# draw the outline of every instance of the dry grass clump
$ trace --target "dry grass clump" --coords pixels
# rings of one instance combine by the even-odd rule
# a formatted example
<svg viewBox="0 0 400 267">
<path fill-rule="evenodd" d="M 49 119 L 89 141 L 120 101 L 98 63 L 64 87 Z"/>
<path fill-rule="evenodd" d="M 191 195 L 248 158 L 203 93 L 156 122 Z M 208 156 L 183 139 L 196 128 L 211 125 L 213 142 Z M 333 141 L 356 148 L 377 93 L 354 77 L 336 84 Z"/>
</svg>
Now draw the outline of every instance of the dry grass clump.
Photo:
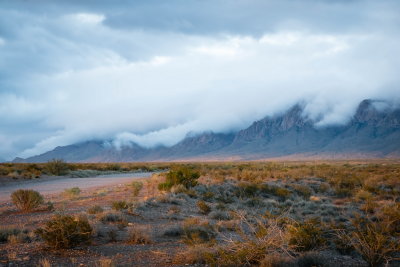
<svg viewBox="0 0 400 267">
<path fill-rule="evenodd" d="M 25 212 L 30 211 L 37 208 L 38 207 L 42 204 L 43 204 L 43 197 L 39 192 L 32 190 L 28 190 L 20 189 L 16 191 L 15 191 L 11 194 L 11 198 L 16 207 Z"/>
<path fill-rule="evenodd" d="M 128 229 L 128 236 L 127 243 L 132 244 L 149 244 L 153 243 L 152 237 L 151 236 L 151 232 L 149 228 L 149 227 L 137 225 L 134 225 Z"/>
<path fill-rule="evenodd" d="M 42 260 L 41 258 L 36 266 L 37 267 L 51 267 L 51 263 L 48 259 L 44 258 L 42 258 Z"/>
<path fill-rule="evenodd" d="M 213 228 L 208 221 L 203 221 L 198 218 L 189 218 L 184 221 L 182 226 L 184 242 L 187 244 L 192 245 L 213 241 L 216 235 L 216 234 Z"/>
<path fill-rule="evenodd" d="M 89 223 L 86 217 L 75 217 L 68 215 L 56 215 L 50 220 L 46 222 L 44 227 L 40 228 L 35 231 L 49 246 L 55 249 L 76 247 L 76 246 L 89 243 L 91 240 L 92 228 Z"/>
<path fill-rule="evenodd" d="M 132 188 L 132 193 L 134 197 L 137 197 L 142 189 L 143 187 L 143 183 L 139 181 L 133 181 L 130 185 Z"/>
<path fill-rule="evenodd" d="M 113 201 L 111 204 L 113 210 L 119 211 L 128 209 L 129 208 L 129 204 L 125 201 Z"/>
<path fill-rule="evenodd" d="M 104 211 L 103 208 L 98 205 L 96 205 L 91 207 L 87 210 L 88 215 L 89 214 L 98 214 L 103 212 Z"/>
<path fill-rule="evenodd" d="M 63 192 L 65 196 L 72 199 L 78 197 L 80 195 L 81 191 L 79 187 L 72 187 L 74 188 L 69 188 L 64 190 L 64 192 Z"/>
<path fill-rule="evenodd" d="M 281 254 L 290 258 L 292 257 L 282 228 L 273 220 L 267 221 L 256 220 L 256 223 L 251 223 L 242 217 L 242 226 L 238 232 L 240 237 L 237 239 L 227 239 L 225 243 L 223 244 L 206 249 L 204 247 L 199 249 L 196 247 L 197 252 L 193 255 L 188 255 L 188 257 L 193 259 L 197 262 L 206 263 L 212 266 L 248 266 L 259 265 L 264 261 L 266 265 L 268 255 L 275 254 Z M 193 253 L 193 250 L 187 253 Z"/>
<path fill-rule="evenodd" d="M 311 188 L 305 185 L 298 184 L 295 184 L 294 186 L 293 184 L 293 188 L 297 194 L 301 196 L 305 199 L 309 199 L 312 193 L 312 192 Z"/>
<path fill-rule="evenodd" d="M 119 213 L 109 212 L 108 212 L 106 213 L 100 214 L 100 216 L 98 216 L 98 220 L 104 223 L 123 223 L 127 222 L 126 217 Z"/>
</svg>

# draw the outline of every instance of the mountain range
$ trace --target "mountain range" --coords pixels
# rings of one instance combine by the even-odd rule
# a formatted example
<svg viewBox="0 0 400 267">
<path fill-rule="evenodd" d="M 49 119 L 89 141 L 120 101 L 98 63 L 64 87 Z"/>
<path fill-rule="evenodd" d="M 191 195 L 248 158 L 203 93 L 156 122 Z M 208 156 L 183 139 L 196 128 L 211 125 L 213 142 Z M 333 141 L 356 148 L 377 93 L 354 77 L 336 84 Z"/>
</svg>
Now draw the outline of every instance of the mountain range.
<svg viewBox="0 0 400 267">
<path fill-rule="evenodd" d="M 169 147 L 161 146 L 153 148 L 146 148 L 133 144 L 118 149 L 109 145 L 103 140 L 88 141 L 72 145 L 56 147 L 55 149 L 39 155 L 24 159 L 16 158 L 13 162 L 44 162 L 56 158 L 71 162 L 120 162 L 143 161 L 178 161 L 201 160 L 250 160 L 280 158 L 286 158 L 299 159 L 303 158 L 318 159 L 373 158 L 400 158 L 400 108 L 387 105 L 383 101 L 371 100 L 364 100 L 359 105 L 351 120 L 343 125 L 317 126 L 316 122 L 304 115 L 304 107 L 299 104 L 294 106 L 282 114 L 266 117 L 251 124 L 248 128 L 233 133 L 221 133 L 205 132 L 201 134 L 188 136 L 174 146 Z"/>
</svg>

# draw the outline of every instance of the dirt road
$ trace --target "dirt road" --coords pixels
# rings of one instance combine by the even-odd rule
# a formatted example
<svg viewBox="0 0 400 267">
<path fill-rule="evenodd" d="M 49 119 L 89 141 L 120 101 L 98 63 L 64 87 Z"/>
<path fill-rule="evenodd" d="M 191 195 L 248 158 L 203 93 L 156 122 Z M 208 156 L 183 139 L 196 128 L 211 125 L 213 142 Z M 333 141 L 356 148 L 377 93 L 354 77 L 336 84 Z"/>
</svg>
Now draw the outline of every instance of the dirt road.
<svg viewBox="0 0 400 267">
<path fill-rule="evenodd" d="M 150 172 L 142 172 L 140 173 L 125 173 L 119 174 L 105 175 L 93 177 L 79 178 L 75 178 L 65 177 L 47 180 L 42 180 L 38 179 L 18 184 L 6 185 L 0 187 L 0 201 L 5 201 L 9 200 L 12 192 L 19 189 L 32 189 L 39 192 L 44 195 L 48 194 L 52 194 L 61 192 L 68 188 L 77 187 L 81 189 L 86 189 L 105 186 L 109 186 L 117 184 L 127 183 L 136 179 L 149 177 L 154 173 Z"/>
</svg>

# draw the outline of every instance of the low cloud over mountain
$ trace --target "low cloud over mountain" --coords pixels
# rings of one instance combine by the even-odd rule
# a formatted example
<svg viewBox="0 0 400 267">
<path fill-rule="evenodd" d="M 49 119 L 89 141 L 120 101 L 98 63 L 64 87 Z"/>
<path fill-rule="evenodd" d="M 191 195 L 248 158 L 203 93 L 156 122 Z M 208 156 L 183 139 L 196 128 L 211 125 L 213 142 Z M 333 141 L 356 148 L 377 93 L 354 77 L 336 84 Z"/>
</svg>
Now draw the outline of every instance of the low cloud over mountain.
<svg viewBox="0 0 400 267">
<path fill-rule="evenodd" d="M 0 8 L 0 157 L 10 160 L 16 156 L 28 157 L 48 151 L 57 146 L 63 146 L 88 140 L 107 140 L 116 148 L 137 144 L 144 149 L 176 145 L 189 134 L 211 132 L 228 135 L 246 127 L 259 118 L 278 115 L 298 103 L 302 103 L 304 114 L 317 123 L 318 127 L 348 125 L 361 100 L 369 98 L 385 100 L 395 104 L 399 102 L 400 91 L 398 70 L 400 66 L 399 2 L 394 0 L 372 1 L 313 0 L 295 1 L 286 0 L 274 1 L 255 0 L 251 1 L 130 1 L 38 1 L 4 0 Z"/>
<path fill-rule="evenodd" d="M 219 134 L 208 132 L 187 137 L 182 141 L 171 147 L 160 146 L 152 148 L 144 148 L 134 143 L 122 144 L 117 148 L 102 141 L 89 141 L 77 144 L 57 148 L 44 154 L 32 157 L 25 160 L 18 158 L 15 162 L 45 162 L 54 158 L 58 158 L 73 162 L 92 162 L 157 161 L 180 160 L 250 160 L 285 157 L 300 158 L 326 158 L 330 159 L 357 158 L 387 158 L 400 156 L 400 108 L 391 106 L 386 102 L 365 100 L 360 103 L 356 112 L 348 123 L 340 126 L 318 126 L 313 119 L 307 116 L 302 105 L 295 105 L 284 113 L 263 119 L 255 122 L 245 129 L 230 134 Z"/>
</svg>

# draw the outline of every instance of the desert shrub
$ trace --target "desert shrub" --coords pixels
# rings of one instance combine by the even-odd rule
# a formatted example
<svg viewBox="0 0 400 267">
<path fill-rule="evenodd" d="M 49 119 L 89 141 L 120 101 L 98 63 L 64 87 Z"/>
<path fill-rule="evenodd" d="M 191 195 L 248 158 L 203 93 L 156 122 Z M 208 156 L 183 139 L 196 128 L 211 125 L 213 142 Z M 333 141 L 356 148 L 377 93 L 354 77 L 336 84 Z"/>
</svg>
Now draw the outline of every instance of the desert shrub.
<svg viewBox="0 0 400 267">
<path fill-rule="evenodd" d="M 195 186 L 198 184 L 197 180 L 200 176 L 199 172 L 195 171 L 192 169 L 188 167 L 179 167 L 171 170 L 167 173 L 165 182 L 158 185 L 159 190 L 170 190 L 172 186 L 180 184 L 188 188 Z"/>
<path fill-rule="evenodd" d="M 58 176 L 67 174 L 69 170 L 69 167 L 67 163 L 61 159 L 54 159 L 52 160 L 47 162 L 45 168 L 46 172 L 51 175 L 56 175 Z"/>
<path fill-rule="evenodd" d="M 318 188 L 317 191 L 321 193 L 325 193 L 329 191 L 328 190 L 330 189 L 330 187 L 328 183 L 321 183 Z"/>
<path fill-rule="evenodd" d="M 372 198 L 372 194 L 368 191 L 361 189 L 355 194 L 355 199 L 359 201 L 364 201 L 368 200 Z"/>
<path fill-rule="evenodd" d="M 128 203 L 125 201 L 115 201 L 111 203 L 112 205 L 112 209 L 116 210 L 117 211 L 128 209 L 129 207 Z"/>
<path fill-rule="evenodd" d="M 112 164 L 106 167 L 108 168 L 105 169 L 112 171 L 121 171 L 122 169 L 121 165 L 117 164 Z"/>
<path fill-rule="evenodd" d="M 91 214 L 95 214 L 102 213 L 104 211 L 103 208 L 97 205 L 90 207 L 87 211 L 87 213 Z"/>
<path fill-rule="evenodd" d="M 356 230 L 351 233 L 351 243 L 355 249 L 370 266 L 381 266 L 385 262 L 389 262 L 395 254 L 400 251 L 400 242 L 395 237 L 390 234 L 390 230 L 392 222 L 384 221 L 375 222 L 368 219 L 355 218 L 352 223 Z"/>
<path fill-rule="evenodd" d="M 116 242 L 118 237 L 118 234 L 116 229 L 109 229 L 107 233 L 108 241 L 109 242 Z"/>
<path fill-rule="evenodd" d="M 170 192 L 176 194 L 182 193 L 186 193 L 188 190 L 184 185 L 180 184 L 176 185 L 175 185 L 171 187 Z"/>
<path fill-rule="evenodd" d="M 178 225 L 174 225 L 170 226 L 165 229 L 163 234 L 164 236 L 175 237 L 183 235 L 184 233 L 182 226 Z"/>
<path fill-rule="evenodd" d="M 309 187 L 305 185 L 295 184 L 293 187 L 297 194 L 301 196 L 305 199 L 309 199 L 312 193 L 312 191 Z"/>
<path fill-rule="evenodd" d="M 255 197 L 257 194 L 259 189 L 258 188 L 257 184 L 253 183 L 245 182 L 243 182 L 238 184 L 238 189 L 237 193 L 236 193 L 238 197 L 245 198 Z"/>
<path fill-rule="evenodd" d="M 311 219 L 301 223 L 295 223 L 291 225 L 288 225 L 288 237 L 289 245 L 294 249 L 298 251 L 306 251 L 314 249 L 322 246 L 326 244 L 326 239 L 323 237 L 324 233 L 319 221 L 315 219 Z"/>
<path fill-rule="evenodd" d="M 140 192 L 143 187 L 143 183 L 138 181 L 135 181 L 131 183 L 131 185 L 133 192 L 132 192 L 134 197 L 138 196 Z"/>
<path fill-rule="evenodd" d="M 208 205 L 207 205 L 205 201 L 199 200 L 201 201 L 197 201 L 197 206 L 201 213 L 206 215 L 207 214 L 211 211 L 211 207 Z"/>
<path fill-rule="evenodd" d="M 290 196 L 291 195 L 291 191 L 287 189 L 282 187 L 265 184 L 263 184 L 259 186 L 261 193 L 266 194 L 270 194 L 276 196 L 282 200 L 284 200 Z"/>
<path fill-rule="evenodd" d="M 290 257 L 290 250 L 287 246 L 282 230 L 273 220 L 266 222 L 257 220 L 254 224 L 250 223 L 243 218 L 241 219 L 243 227 L 237 231 L 241 235 L 241 240 L 229 239 L 226 243 L 205 249 L 200 249 L 194 260 L 197 262 L 202 262 L 212 266 L 280 266 L 278 265 L 268 265 L 268 259 L 265 258 L 270 255 L 280 253 Z M 260 264 L 264 261 L 263 265 Z"/>
<path fill-rule="evenodd" d="M 392 204 L 385 205 L 381 210 L 379 215 L 378 213 L 378 216 L 381 221 L 385 221 L 388 225 L 388 230 L 392 235 L 396 235 L 400 236 L 400 203 L 390 203 Z"/>
<path fill-rule="evenodd" d="M 70 198 L 74 198 L 78 196 L 79 196 L 79 195 L 81 191 L 79 187 L 72 187 L 74 188 L 69 188 L 64 190 L 64 195 Z"/>
<path fill-rule="evenodd" d="M 39 192 L 32 190 L 28 190 L 20 189 L 16 191 L 14 191 L 11 195 L 11 197 L 12 201 L 17 208 L 23 211 L 30 211 L 40 206 L 43 202 L 43 197 Z"/>
<path fill-rule="evenodd" d="M 246 200 L 244 204 L 249 207 L 261 207 L 265 206 L 265 204 L 261 198 L 259 197 L 253 197 L 251 198 L 247 200 Z"/>
<path fill-rule="evenodd" d="M 151 244 L 152 242 L 151 233 L 150 235 L 149 230 L 147 227 L 135 226 L 133 227 L 131 227 L 128 231 L 128 237 L 127 242 L 131 244 Z"/>
<path fill-rule="evenodd" d="M 50 220 L 46 222 L 44 228 L 40 228 L 35 231 L 49 246 L 55 249 L 76 247 L 76 246 L 89 243 L 91 240 L 92 228 L 88 221 L 85 217 L 75 217 L 68 215 L 56 215 Z"/>
<path fill-rule="evenodd" d="M 209 214 L 209 216 L 211 219 L 218 220 L 231 220 L 232 218 L 232 216 L 228 213 L 230 212 L 225 211 L 217 210 L 219 211 L 214 211 Z"/>
<path fill-rule="evenodd" d="M 351 237 L 349 232 L 344 225 L 338 225 L 337 227 L 333 226 L 334 229 L 335 227 L 334 234 L 332 240 L 335 246 L 336 250 L 345 255 L 350 254 L 353 250 L 354 252 L 354 248 L 351 241 Z"/>
<path fill-rule="evenodd" d="M 376 211 L 375 210 L 378 206 L 378 205 L 375 201 L 371 199 L 367 199 L 360 207 L 360 209 L 366 213 L 368 213 L 372 214 Z"/>
<path fill-rule="evenodd" d="M 22 232 L 20 231 L 22 230 L 15 228 L 5 228 L 1 227 L 0 230 L 0 243 L 5 242 L 7 242 L 9 237 L 13 235 L 17 235 Z"/>
<path fill-rule="evenodd" d="M 7 243 L 14 244 L 30 242 L 31 240 L 27 233 L 27 231 L 24 231 L 17 234 L 9 235 L 7 241 L 9 242 Z"/>
<path fill-rule="evenodd" d="M 105 223 L 109 222 L 114 223 L 122 223 L 126 221 L 126 218 L 120 214 L 116 213 L 105 213 L 107 214 L 102 214 L 98 217 L 101 222 Z"/>
<path fill-rule="evenodd" d="M 206 221 L 200 221 L 199 219 L 195 218 L 189 218 L 184 221 L 182 229 L 183 229 L 184 242 L 190 245 L 193 245 L 206 242 L 213 241 L 216 235 L 214 231 L 212 226 Z"/>
</svg>

